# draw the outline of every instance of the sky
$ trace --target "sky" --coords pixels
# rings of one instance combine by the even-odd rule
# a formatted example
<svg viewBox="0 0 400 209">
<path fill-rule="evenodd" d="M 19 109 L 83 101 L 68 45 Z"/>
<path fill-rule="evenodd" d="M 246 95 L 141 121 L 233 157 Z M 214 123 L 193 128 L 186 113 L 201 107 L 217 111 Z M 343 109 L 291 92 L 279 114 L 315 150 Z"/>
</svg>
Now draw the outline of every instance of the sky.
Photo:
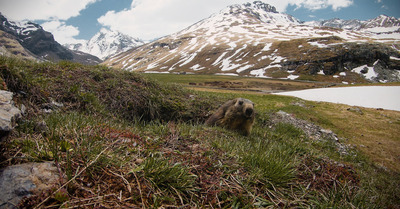
<svg viewBox="0 0 400 209">
<path fill-rule="evenodd" d="M 254 0 L 0 0 L 0 12 L 10 20 L 17 21 L 28 20 L 39 24 L 46 30 L 52 33 L 57 41 L 62 44 L 69 43 L 76 43 L 88 40 L 103 28 L 119 31 L 130 36 L 144 40 L 151 40 L 180 31 L 189 26 L 216 13 L 232 4 L 240 4 L 253 1 Z M 374 18 L 382 14 L 400 18 L 400 0 L 261 0 L 276 7 L 278 11 L 289 14 L 302 21 L 325 20 L 333 18 L 366 20 Z"/>
</svg>

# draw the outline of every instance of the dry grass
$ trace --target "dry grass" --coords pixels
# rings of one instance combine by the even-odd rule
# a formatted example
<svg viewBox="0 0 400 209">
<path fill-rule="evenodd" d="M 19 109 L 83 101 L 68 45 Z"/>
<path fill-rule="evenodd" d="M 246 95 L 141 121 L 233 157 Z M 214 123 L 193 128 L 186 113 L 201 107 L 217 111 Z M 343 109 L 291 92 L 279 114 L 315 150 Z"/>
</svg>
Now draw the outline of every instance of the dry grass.
<svg viewBox="0 0 400 209">
<path fill-rule="evenodd" d="M 262 93 L 274 92 L 281 91 L 298 90 L 322 87 L 331 86 L 333 83 L 299 81 L 272 79 L 259 78 L 247 77 L 224 76 L 218 75 L 188 75 L 166 74 L 143 74 L 143 76 L 155 79 L 161 82 L 168 83 L 178 83 L 188 88 L 202 91 L 225 92 L 239 92 Z"/>
<path fill-rule="evenodd" d="M 5 55 L 9 56 L 13 56 L 17 57 L 21 59 L 35 60 L 36 59 L 32 53 L 28 51 L 11 35 L 5 32 L 1 31 L 0 32 L 0 52 Z"/>
<path fill-rule="evenodd" d="M 319 113 L 329 117 L 333 125 L 328 128 L 331 128 L 341 136 L 349 140 L 345 142 L 354 145 L 364 153 L 377 164 L 398 172 L 400 172 L 400 112 L 387 110 L 379 110 L 368 108 L 359 108 L 362 110 L 363 114 L 346 110 L 351 106 L 337 104 L 321 103 L 316 106 Z"/>
</svg>

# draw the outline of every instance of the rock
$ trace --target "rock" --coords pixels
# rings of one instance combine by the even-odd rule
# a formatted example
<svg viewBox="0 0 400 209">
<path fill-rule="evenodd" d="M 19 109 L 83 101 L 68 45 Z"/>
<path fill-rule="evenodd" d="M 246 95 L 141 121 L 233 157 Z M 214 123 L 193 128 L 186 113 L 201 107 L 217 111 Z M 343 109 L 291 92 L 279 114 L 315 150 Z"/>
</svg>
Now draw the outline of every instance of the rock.
<svg viewBox="0 0 400 209">
<path fill-rule="evenodd" d="M 365 67 L 360 71 L 363 75 L 364 74 L 368 73 L 368 70 L 370 70 L 366 67 Z"/>
<path fill-rule="evenodd" d="M 308 108 L 308 107 L 305 103 L 304 101 L 298 101 L 290 103 L 291 105 L 296 106 L 303 107 L 304 108 Z"/>
<path fill-rule="evenodd" d="M 50 103 L 46 103 L 42 104 L 42 109 L 43 107 L 42 111 L 45 113 L 50 113 L 63 107 L 64 105 L 61 103 L 59 103 L 50 98 Z"/>
<path fill-rule="evenodd" d="M 45 121 L 41 121 L 37 123 L 36 122 L 34 129 L 35 131 L 43 134 L 49 131 L 49 129 Z"/>
<path fill-rule="evenodd" d="M 29 163 L 17 165 L 10 166 L 4 169 L 0 170 L 0 209 L 16 208 L 19 203 L 24 197 L 28 197 L 36 192 L 42 192 L 47 190 L 56 185 L 59 181 L 58 169 L 53 162 L 46 162 L 42 163 Z"/>
<path fill-rule="evenodd" d="M 0 90 L 0 130 L 2 133 L 12 131 L 16 124 L 16 120 L 21 116 L 21 111 L 16 107 L 14 105 L 13 100 L 12 102 L 13 93 L 8 91 Z"/>
<path fill-rule="evenodd" d="M 348 153 L 348 149 L 346 145 L 340 143 L 338 136 L 332 131 L 330 130 L 324 129 L 321 127 L 311 122 L 299 119 L 290 114 L 280 110 L 276 113 L 271 115 L 270 120 L 270 124 L 266 124 L 271 128 L 275 126 L 276 124 L 281 123 L 287 123 L 292 125 L 304 131 L 304 132 L 309 139 L 321 141 L 322 140 L 330 140 L 334 142 L 338 151 L 343 154 L 347 154 Z"/>
<path fill-rule="evenodd" d="M 347 111 L 358 113 L 358 114 L 363 115 L 364 114 L 362 110 L 358 107 L 354 106 L 356 107 L 353 107 L 347 108 Z"/>
</svg>

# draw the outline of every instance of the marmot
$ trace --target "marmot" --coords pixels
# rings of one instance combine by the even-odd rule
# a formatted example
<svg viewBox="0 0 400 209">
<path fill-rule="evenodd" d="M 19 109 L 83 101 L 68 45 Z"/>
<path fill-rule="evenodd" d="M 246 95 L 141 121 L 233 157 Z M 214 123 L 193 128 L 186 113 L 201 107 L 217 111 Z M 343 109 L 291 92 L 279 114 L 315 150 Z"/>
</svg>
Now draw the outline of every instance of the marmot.
<svg viewBox="0 0 400 209">
<path fill-rule="evenodd" d="M 232 130 L 236 130 L 242 133 L 247 136 L 250 134 L 254 120 L 255 116 L 254 109 L 254 103 L 248 99 L 240 98 L 236 98 L 228 101 L 219 108 L 217 110 L 205 123 L 208 125 L 213 126 L 215 125 L 227 128 Z"/>
</svg>

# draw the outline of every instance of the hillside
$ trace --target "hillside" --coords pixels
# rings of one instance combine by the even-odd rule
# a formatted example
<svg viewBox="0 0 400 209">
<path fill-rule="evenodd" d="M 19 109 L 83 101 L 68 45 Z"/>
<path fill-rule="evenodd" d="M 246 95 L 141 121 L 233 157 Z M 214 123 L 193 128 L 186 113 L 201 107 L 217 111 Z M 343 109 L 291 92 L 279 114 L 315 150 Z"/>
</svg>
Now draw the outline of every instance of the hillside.
<svg viewBox="0 0 400 209">
<path fill-rule="evenodd" d="M 399 37 L 397 22 L 383 21 L 388 24 L 380 25 L 373 24 L 376 20 L 360 24 L 360 30 L 350 30 L 339 28 L 325 27 L 302 22 L 287 14 L 278 13 L 273 6 L 258 1 L 240 5 L 233 5 L 181 31 L 115 56 L 105 61 L 106 65 L 133 71 L 144 72 L 192 73 L 201 74 L 218 74 L 288 79 L 330 81 L 338 83 L 379 82 L 386 82 L 399 81 L 400 58 L 398 42 Z M 379 32 L 373 30 L 380 28 L 389 29 L 397 28 L 393 31 Z M 368 67 L 363 72 L 357 71 L 359 67 Z M 375 75 L 371 77 L 366 76 L 368 70 Z"/>
<path fill-rule="evenodd" d="M 6 17 L 0 14 L 0 32 L 5 35 L 0 35 L 0 45 L 5 55 L 10 54 L 22 56 L 26 57 L 28 59 L 34 58 L 38 60 L 58 61 L 63 60 L 68 60 L 79 63 L 92 65 L 101 63 L 100 59 L 92 55 L 86 53 L 70 50 L 64 47 L 56 41 L 51 33 L 46 31 L 39 25 L 35 23 L 26 21 L 22 22 L 18 22 L 8 21 Z M 9 44 L 10 37 L 19 43 L 17 47 Z"/>
<path fill-rule="evenodd" d="M 309 102 L 284 96 L 234 93 L 225 94 L 189 91 L 176 84 L 164 84 L 131 72 L 100 66 L 86 66 L 64 61 L 57 64 L 32 62 L 0 57 L 0 75 L 3 84 L 1 88 L 14 92 L 14 100 L 17 107 L 25 106 L 24 115 L 15 130 L 1 137 L 1 158 L 0 185 L 6 185 L 1 180 L 6 172 L 19 165 L 39 165 L 53 166 L 46 172 L 56 176 L 56 184 L 45 183 L 47 189 L 14 193 L 33 195 L 19 203 L 20 208 L 45 207 L 115 208 L 139 207 L 158 208 L 162 207 L 205 208 L 283 207 L 294 208 L 395 208 L 400 206 L 398 164 L 391 161 L 392 149 L 398 153 L 395 149 L 400 128 L 398 112 L 362 108 L 363 115 L 349 111 L 343 105 Z M 216 127 L 208 127 L 202 124 L 214 110 L 225 101 L 237 97 L 248 98 L 256 104 L 256 123 L 250 136 L 246 137 L 232 131 Z M 18 182 L 12 186 L 3 187 L 2 192 L 20 188 Z M 348 140 L 362 140 L 353 146 L 348 145 Z M 381 139 L 392 142 L 375 145 Z M 388 155 L 381 155 L 388 147 Z M 1 194 L 0 201 L 8 196 Z M 386 137 L 380 137 L 383 129 Z M 328 127 L 337 133 L 329 132 Z"/>
<path fill-rule="evenodd" d="M 36 60 L 35 55 L 30 52 L 23 47 L 14 36 L 10 34 L 3 31 L 0 31 L 0 54 L 6 56 L 15 56 L 20 58 L 27 59 Z"/>
</svg>

